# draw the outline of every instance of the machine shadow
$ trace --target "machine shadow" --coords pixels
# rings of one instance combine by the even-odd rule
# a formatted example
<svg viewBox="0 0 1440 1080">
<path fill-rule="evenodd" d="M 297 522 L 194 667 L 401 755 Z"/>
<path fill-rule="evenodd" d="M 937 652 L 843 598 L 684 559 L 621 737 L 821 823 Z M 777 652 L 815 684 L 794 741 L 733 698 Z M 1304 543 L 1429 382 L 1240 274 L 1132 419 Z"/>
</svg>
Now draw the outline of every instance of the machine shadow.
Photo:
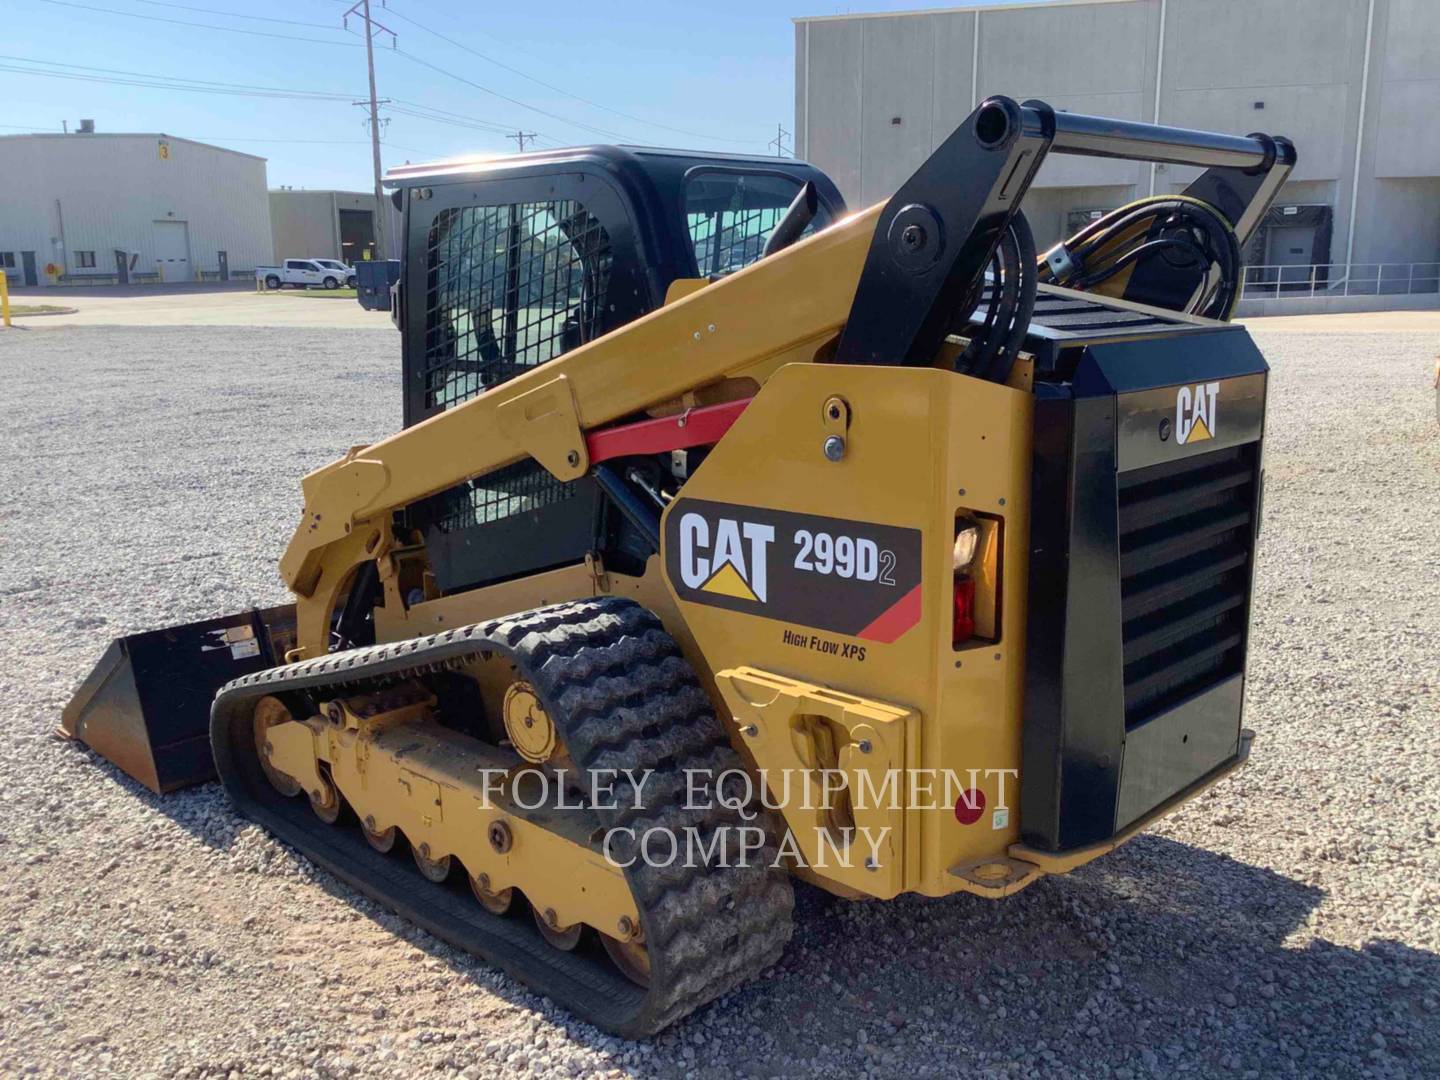
<svg viewBox="0 0 1440 1080">
<path fill-rule="evenodd" d="M 1440 955 L 1381 938 L 1357 950 L 1322 941 L 1287 946 L 1325 896 L 1321 889 L 1205 849 L 1155 836 L 1141 836 L 1103 860 L 996 902 L 963 894 L 940 899 L 906 896 L 888 903 L 847 902 L 797 883 L 795 936 L 779 966 L 722 999 L 726 1020 L 746 1025 L 749 1050 L 727 1044 L 725 1076 L 740 1062 L 749 1076 L 834 1073 L 837 1046 L 852 1056 L 849 1067 L 887 1072 L 888 1052 L 920 1037 L 935 1046 L 937 1064 L 966 1062 L 963 1072 L 1022 1069 L 1027 1075 L 1075 1068 L 1072 1050 L 1090 1064 L 1164 1075 L 1182 1061 L 1190 1068 L 1355 1073 L 1371 1068 L 1380 1032 L 1392 1069 L 1440 1074 L 1440 1018 L 1422 1003 L 1440 984 Z M 510 1004 L 536 1010 L 544 1000 L 525 986 L 416 927 L 281 845 L 311 881 L 367 919 Z M 97 756 L 94 763 L 207 846 L 225 853 L 254 825 L 234 813 L 218 783 L 157 797 Z M 723 1075 L 706 1062 L 712 1039 L 682 1055 L 705 1016 L 705 1009 L 652 1039 L 643 1070 L 649 1075 Z M 1306 1030 L 1316 1025 L 1348 1033 L 1353 1054 L 1343 1062 L 1307 1060 Z M 630 1044 L 561 1013 L 555 1017 L 568 1039 L 617 1059 Z"/>
<path fill-rule="evenodd" d="M 793 1055 L 818 1054 L 843 1029 L 868 1028 L 866 1049 L 883 1075 L 887 1048 L 905 1043 L 917 1023 L 967 1072 L 1020 1067 L 1024 1074 L 1131 1067 L 1145 1074 L 1172 1075 L 1180 1064 L 1212 1073 L 1228 1069 L 1351 1075 L 1373 1068 L 1374 1036 L 1383 1031 L 1389 1068 L 1433 1075 L 1440 1066 L 1440 1018 L 1422 1003 L 1440 982 L 1440 955 L 1396 942 L 1376 939 L 1357 950 L 1322 941 L 1286 944 L 1307 923 L 1325 895 L 1322 889 L 1208 850 L 1156 836 L 1141 836 L 1107 858 L 1064 877 L 1048 878 L 1009 900 L 905 898 L 889 905 L 868 905 L 843 920 L 839 942 L 834 925 L 837 902 L 807 895 L 803 907 L 820 909 L 801 919 L 780 979 L 812 988 L 786 1039 Z M 1315 1027 L 1347 1033 L 1347 1059 L 1310 1060 L 1306 1033 Z"/>
</svg>

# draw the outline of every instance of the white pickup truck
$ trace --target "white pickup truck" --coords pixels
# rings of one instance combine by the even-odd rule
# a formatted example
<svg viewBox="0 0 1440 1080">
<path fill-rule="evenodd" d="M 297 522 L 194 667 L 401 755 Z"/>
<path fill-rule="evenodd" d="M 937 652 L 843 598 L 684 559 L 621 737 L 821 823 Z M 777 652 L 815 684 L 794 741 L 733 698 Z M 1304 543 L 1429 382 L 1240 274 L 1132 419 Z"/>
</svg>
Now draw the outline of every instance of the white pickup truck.
<svg viewBox="0 0 1440 1080">
<path fill-rule="evenodd" d="M 334 289 L 344 285 L 353 288 L 356 284 L 356 277 L 353 268 L 336 260 L 326 259 L 288 259 L 278 266 L 260 266 L 255 269 L 256 278 L 264 283 L 265 288 L 273 290 L 289 285 L 296 287 L 320 286 L 329 289 Z"/>
</svg>

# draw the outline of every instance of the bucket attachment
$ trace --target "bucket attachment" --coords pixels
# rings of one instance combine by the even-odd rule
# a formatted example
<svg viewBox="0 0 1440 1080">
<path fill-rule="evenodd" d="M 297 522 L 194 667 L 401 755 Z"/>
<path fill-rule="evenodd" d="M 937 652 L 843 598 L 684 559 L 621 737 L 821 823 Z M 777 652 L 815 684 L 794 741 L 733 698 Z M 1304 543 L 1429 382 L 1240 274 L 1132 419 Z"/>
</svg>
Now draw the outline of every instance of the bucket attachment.
<svg viewBox="0 0 1440 1080">
<path fill-rule="evenodd" d="M 115 639 L 63 710 L 60 734 L 80 740 L 158 795 L 213 778 L 215 773 L 209 741 L 210 707 L 217 691 L 230 680 L 278 664 L 287 632 L 293 637 L 294 614 L 292 606 L 253 610 Z"/>
</svg>

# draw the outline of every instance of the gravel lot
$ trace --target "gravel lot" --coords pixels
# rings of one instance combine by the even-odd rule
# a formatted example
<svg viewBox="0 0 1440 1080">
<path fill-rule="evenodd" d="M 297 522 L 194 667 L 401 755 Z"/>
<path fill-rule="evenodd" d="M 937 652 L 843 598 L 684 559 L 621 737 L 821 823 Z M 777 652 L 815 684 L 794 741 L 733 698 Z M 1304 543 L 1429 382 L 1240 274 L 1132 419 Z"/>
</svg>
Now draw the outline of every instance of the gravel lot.
<svg viewBox="0 0 1440 1080">
<path fill-rule="evenodd" d="M 1440 444 L 1429 377 L 1440 333 L 1270 332 L 1254 328 L 1274 367 L 1267 504 L 1248 721 L 1259 732 L 1253 766 L 1110 858 L 996 904 L 964 896 L 849 905 L 803 891 L 795 943 L 773 972 L 647 1045 L 612 1040 L 374 907 L 232 814 L 216 784 L 158 800 L 87 752 L 51 737 L 66 698 L 112 636 L 283 599 L 274 567 L 298 510 L 299 475 L 400 422 L 397 335 L 385 330 L 64 328 L 0 334 L 0 457 L 7 480 L 0 495 L 0 962 L 0 1075 L 319 1076 L 359 1074 L 782 1075 L 1316 1075 L 1440 1075 L 1440 488 Z"/>
</svg>

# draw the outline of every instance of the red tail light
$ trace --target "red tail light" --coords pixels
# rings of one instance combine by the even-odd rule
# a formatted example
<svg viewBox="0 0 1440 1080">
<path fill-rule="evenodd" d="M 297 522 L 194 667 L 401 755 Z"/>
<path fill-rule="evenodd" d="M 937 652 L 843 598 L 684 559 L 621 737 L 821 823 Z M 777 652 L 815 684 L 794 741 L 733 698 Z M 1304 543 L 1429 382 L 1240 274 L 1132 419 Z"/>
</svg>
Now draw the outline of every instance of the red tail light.
<svg viewBox="0 0 1440 1080">
<path fill-rule="evenodd" d="M 974 633 L 975 580 L 967 574 L 955 574 L 953 610 L 953 644 L 958 645 L 970 639 Z"/>
</svg>

